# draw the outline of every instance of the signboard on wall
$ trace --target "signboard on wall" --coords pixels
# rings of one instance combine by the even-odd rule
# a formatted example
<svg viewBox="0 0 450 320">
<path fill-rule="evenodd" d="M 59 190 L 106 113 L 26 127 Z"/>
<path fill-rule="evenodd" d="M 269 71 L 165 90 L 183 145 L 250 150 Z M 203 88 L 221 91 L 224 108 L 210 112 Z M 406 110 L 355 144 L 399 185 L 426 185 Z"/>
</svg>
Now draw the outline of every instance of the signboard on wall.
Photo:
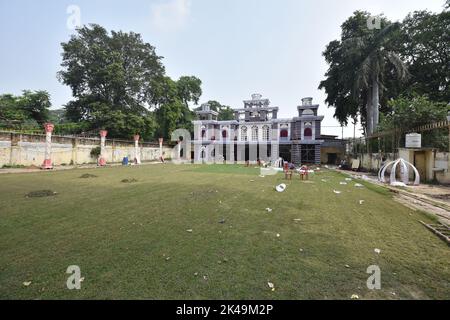
<svg viewBox="0 0 450 320">
<path fill-rule="evenodd" d="M 406 137 L 406 143 L 405 147 L 408 148 L 421 148 L 421 134 L 413 133 L 411 134 L 407 134 Z"/>
</svg>

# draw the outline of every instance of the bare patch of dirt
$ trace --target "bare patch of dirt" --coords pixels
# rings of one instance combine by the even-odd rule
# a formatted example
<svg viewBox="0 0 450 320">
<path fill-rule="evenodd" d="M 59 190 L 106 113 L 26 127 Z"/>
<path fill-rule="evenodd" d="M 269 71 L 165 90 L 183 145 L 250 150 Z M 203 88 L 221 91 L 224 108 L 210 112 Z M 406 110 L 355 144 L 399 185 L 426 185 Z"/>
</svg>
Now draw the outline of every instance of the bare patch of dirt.
<svg viewBox="0 0 450 320">
<path fill-rule="evenodd" d="M 135 183 L 139 181 L 137 180 L 133 178 L 134 179 L 125 179 L 120 182 L 125 183 L 130 183 L 128 184 L 132 183 Z"/>
<path fill-rule="evenodd" d="M 83 174 L 83 175 L 79 177 L 82 179 L 84 179 L 97 178 L 98 176 L 90 174 Z"/>
<path fill-rule="evenodd" d="M 39 198 L 55 196 L 59 193 L 49 190 L 38 190 L 40 191 L 35 191 L 31 192 L 26 195 L 26 198 Z"/>
</svg>

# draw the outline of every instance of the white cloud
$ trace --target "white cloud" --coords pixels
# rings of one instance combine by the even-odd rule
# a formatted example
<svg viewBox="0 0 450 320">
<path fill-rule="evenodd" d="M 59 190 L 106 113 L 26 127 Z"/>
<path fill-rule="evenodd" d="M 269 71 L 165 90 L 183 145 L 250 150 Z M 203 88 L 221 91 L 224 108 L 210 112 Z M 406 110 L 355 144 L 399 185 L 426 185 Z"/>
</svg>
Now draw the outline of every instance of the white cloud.
<svg viewBox="0 0 450 320">
<path fill-rule="evenodd" d="M 190 15 L 191 0 L 164 0 L 163 2 L 156 4 L 151 5 L 151 22 L 155 28 L 161 31 L 176 31 L 184 27 Z"/>
</svg>

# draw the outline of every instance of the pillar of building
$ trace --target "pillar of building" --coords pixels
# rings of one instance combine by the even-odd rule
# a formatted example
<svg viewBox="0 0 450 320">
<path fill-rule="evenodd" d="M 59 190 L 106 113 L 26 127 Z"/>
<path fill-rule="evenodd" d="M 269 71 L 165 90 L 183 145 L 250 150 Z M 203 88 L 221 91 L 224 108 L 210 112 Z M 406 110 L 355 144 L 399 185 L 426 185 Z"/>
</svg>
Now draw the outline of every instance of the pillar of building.
<svg viewBox="0 0 450 320">
<path fill-rule="evenodd" d="M 42 166 L 42 169 L 53 169 L 53 166 L 51 158 L 51 145 L 52 133 L 54 129 L 54 125 L 50 123 L 46 123 L 44 126 L 46 134 L 45 153 L 45 159 Z"/>
<path fill-rule="evenodd" d="M 135 145 L 135 158 L 134 160 L 135 164 L 141 164 L 141 158 L 139 144 L 140 137 L 139 135 L 135 135 L 134 137 Z"/>
<path fill-rule="evenodd" d="M 231 141 L 227 147 L 227 151 L 229 147 L 229 163 L 234 164 L 235 162 L 235 141 Z"/>
<path fill-rule="evenodd" d="M 100 132 L 101 142 L 100 149 L 101 147 L 98 163 L 99 166 L 105 166 L 106 164 L 106 141 L 107 131 L 105 130 L 101 130 Z"/>
<path fill-rule="evenodd" d="M 271 158 L 272 162 L 273 162 L 277 161 L 280 157 L 279 152 L 279 145 L 276 141 L 275 143 L 273 142 L 271 146 Z"/>
</svg>

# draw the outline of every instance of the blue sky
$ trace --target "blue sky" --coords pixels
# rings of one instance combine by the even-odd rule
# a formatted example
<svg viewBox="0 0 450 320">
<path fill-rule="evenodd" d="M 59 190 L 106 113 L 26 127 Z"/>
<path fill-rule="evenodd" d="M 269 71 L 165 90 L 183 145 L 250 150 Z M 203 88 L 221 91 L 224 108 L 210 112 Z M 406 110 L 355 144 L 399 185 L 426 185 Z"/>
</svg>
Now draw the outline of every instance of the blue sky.
<svg viewBox="0 0 450 320">
<path fill-rule="evenodd" d="M 249 98 L 252 93 L 258 92 L 271 99 L 272 104 L 280 107 L 280 117 L 293 117 L 296 113 L 296 107 L 304 96 L 312 96 L 316 102 L 321 104 L 320 113 L 326 116 L 323 125 L 323 133 L 341 135 L 341 130 L 333 117 L 334 109 L 327 109 L 324 103 L 325 93 L 317 89 L 327 69 L 322 53 L 327 43 L 339 37 L 341 23 L 356 10 L 367 10 L 374 14 L 384 13 L 391 20 L 401 20 L 408 12 L 425 9 L 438 12 L 443 10 L 444 0 L 338 0 L 146 0 L 88 0 L 84 1 L 70 0 L 0 0 L 0 93 L 20 93 L 22 89 L 47 90 L 51 93 L 54 108 L 59 108 L 71 99 L 71 91 L 56 80 L 56 72 L 60 70 L 61 56 L 60 43 L 68 40 L 73 31 L 66 26 L 70 14 L 66 11 L 71 4 L 80 8 L 82 24 L 97 23 L 111 30 L 133 31 L 142 34 L 144 40 L 155 46 L 159 55 L 163 56 L 168 75 L 174 78 L 184 75 L 195 75 L 203 81 L 203 92 L 202 101 L 213 99 L 237 108 L 242 106 L 242 100 Z M 353 136 L 353 126 L 345 129 L 345 136 Z"/>
</svg>

